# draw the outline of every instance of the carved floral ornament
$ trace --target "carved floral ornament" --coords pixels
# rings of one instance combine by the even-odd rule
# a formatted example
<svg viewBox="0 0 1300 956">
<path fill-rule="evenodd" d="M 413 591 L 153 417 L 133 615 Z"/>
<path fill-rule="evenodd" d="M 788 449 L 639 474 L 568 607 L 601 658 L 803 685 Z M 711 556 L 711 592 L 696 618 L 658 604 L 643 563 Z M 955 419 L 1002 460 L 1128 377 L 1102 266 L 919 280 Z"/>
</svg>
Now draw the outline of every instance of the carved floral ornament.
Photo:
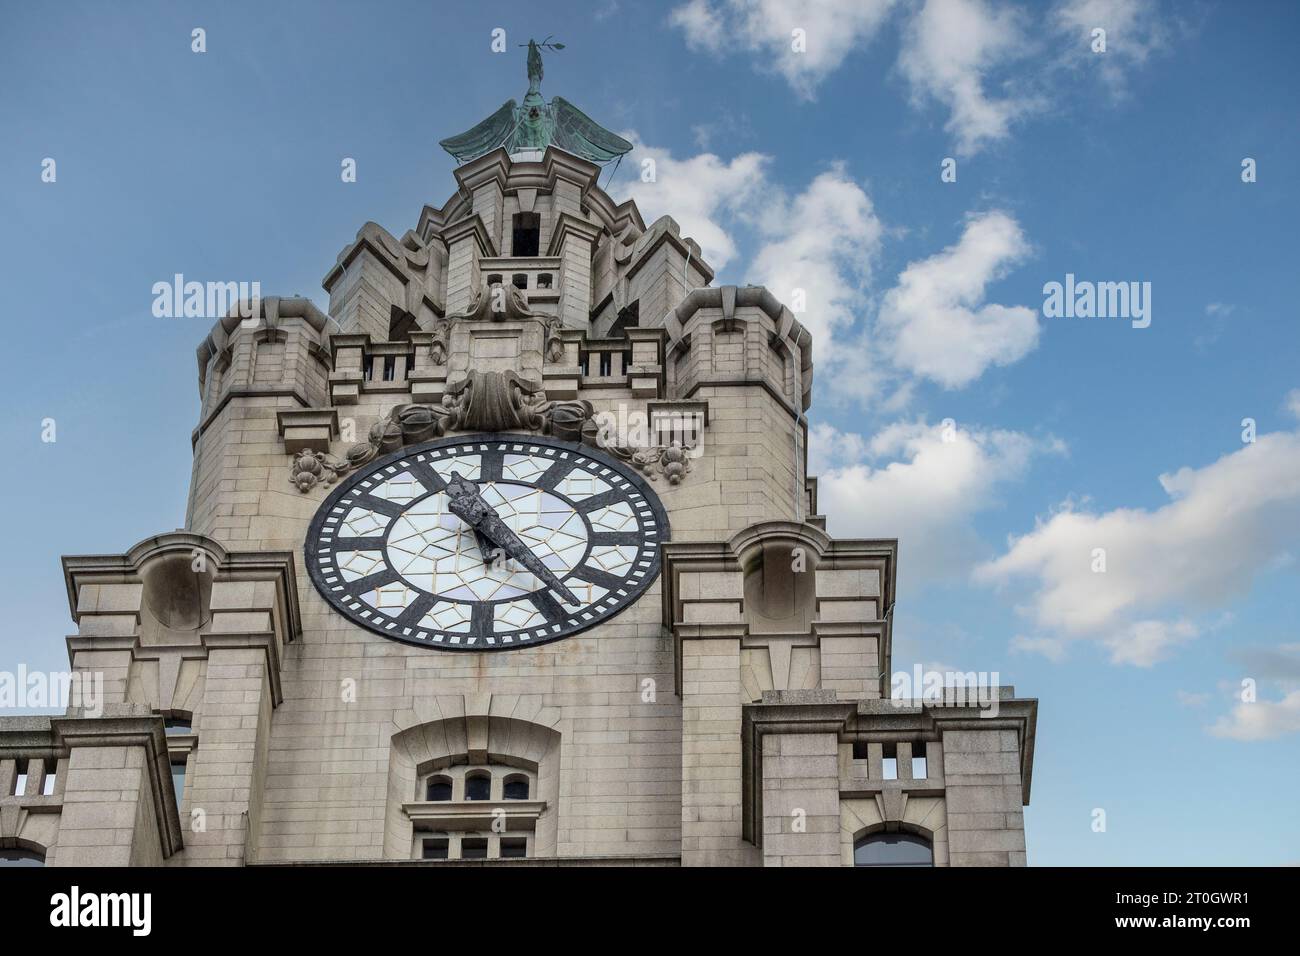
<svg viewBox="0 0 1300 956">
<path fill-rule="evenodd" d="M 511 371 L 470 371 L 465 379 L 448 389 L 440 405 L 407 404 L 398 406 L 371 427 L 367 441 L 350 446 L 342 459 L 309 448 L 293 456 L 289 479 L 304 494 L 322 482 L 327 485 L 356 468 L 380 456 L 442 436 L 451 431 L 482 432 L 531 431 L 600 448 L 636 468 L 653 481 L 662 477 L 677 485 L 690 469 L 690 448 L 675 440 L 669 444 L 639 446 L 619 444 L 598 424 L 592 403 L 584 400 L 547 401 L 541 387 Z"/>
</svg>

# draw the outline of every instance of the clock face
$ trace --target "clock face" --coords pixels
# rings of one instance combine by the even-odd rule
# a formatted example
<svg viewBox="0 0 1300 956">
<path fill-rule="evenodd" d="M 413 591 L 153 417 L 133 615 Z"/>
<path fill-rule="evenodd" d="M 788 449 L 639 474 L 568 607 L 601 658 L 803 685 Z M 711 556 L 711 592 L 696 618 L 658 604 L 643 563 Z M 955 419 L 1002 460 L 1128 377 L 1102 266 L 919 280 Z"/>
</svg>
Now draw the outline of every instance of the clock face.
<svg viewBox="0 0 1300 956">
<path fill-rule="evenodd" d="M 359 625 L 392 639 L 447 650 L 498 650 L 554 641 L 610 619 L 638 598 L 657 577 L 661 566 L 660 545 L 670 537 L 664 509 L 643 479 L 624 465 L 587 446 L 545 438 L 496 434 L 456 437 L 413 446 L 364 465 L 329 496 L 311 524 L 306 547 L 307 568 L 317 589 L 334 608 Z"/>
</svg>

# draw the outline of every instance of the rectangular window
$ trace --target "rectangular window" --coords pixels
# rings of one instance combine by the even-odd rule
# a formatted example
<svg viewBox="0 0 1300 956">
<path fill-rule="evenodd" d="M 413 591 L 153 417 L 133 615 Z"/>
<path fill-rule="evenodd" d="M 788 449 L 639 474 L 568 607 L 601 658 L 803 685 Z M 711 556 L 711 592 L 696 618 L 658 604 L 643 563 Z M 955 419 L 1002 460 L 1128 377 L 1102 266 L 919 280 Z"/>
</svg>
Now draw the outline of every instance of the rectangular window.
<svg viewBox="0 0 1300 956">
<path fill-rule="evenodd" d="M 441 838 L 432 838 L 423 840 L 422 845 L 422 859 L 445 860 L 449 858 L 449 842 L 448 838 L 443 837 Z"/>
<path fill-rule="evenodd" d="M 868 747 L 868 743 L 864 741 L 854 741 L 852 745 L 852 758 L 855 760 L 867 760 L 869 755 Z"/>
<path fill-rule="evenodd" d="M 526 858 L 527 854 L 527 840 L 523 837 L 503 837 L 500 842 L 500 857 L 503 859 Z"/>
<path fill-rule="evenodd" d="M 14 796 L 23 796 L 26 790 L 28 774 L 28 762 L 25 758 L 17 761 L 16 766 L 17 771 L 13 793 Z"/>
<path fill-rule="evenodd" d="M 518 213 L 513 216 L 512 241 L 512 255 L 516 257 L 535 257 L 539 255 L 540 241 L 540 216 L 536 213 Z"/>
<path fill-rule="evenodd" d="M 470 860 L 476 860 L 487 859 L 488 842 L 486 838 L 467 838 L 462 838 L 461 845 L 461 859 Z"/>
<path fill-rule="evenodd" d="M 42 784 L 42 796 L 50 796 L 54 794 L 57 777 L 57 761 L 49 759 L 44 762 L 44 774 Z"/>
<path fill-rule="evenodd" d="M 894 780 L 898 779 L 897 745 L 892 743 L 883 744 L 882 777 L 885 780 Z"/>
<path fill-rule="evenodd" d="M 912 743 L 912 778 L 918 780 L 923 780 L 928 777 L 928 773 L 926 751 L 926 743 L 922 741 Z"/>
<path fill-rule="evenodd" d="M 187 765 L 187 756 L 172 757 L 172 776 L 177 807 L 181 806 L 184 790 Z"/>
</svg>

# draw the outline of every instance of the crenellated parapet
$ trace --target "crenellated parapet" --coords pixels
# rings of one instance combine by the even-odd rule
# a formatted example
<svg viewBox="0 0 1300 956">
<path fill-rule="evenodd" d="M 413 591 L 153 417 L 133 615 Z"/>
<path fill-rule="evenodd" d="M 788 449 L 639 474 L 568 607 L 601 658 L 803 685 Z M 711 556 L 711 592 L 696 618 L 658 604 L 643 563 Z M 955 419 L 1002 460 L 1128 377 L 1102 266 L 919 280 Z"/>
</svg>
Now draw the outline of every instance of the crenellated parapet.
<svg viewBox="0 0 1300 956">
<path fill-rule="evenodd" d="M 255 301 L 256 312 L 244 318 L 235 312 L 219 320 L 197 350 L 198 380 L 201 404 L 200 423 L 194 434 L 195 443 L 232 397 L 283 394 L 303 405 L 321 405 L 327 397 L 326 383 L 330 364 L 328 337 L 340 327 L 304 297 L 283 298 L 271 296 Z"/>
<path fill-rule="evenodd" d="M 374 222 L 366 222 L 358 232 L 355 239 L 340 252 L 336 263 L 321 283 L 330 296 L 329 310 L 343 332 L 369 335 L 378 340 L 390 338 L 390 332 L 404 323 L 423 329 L 445 313 L 447 249 L 443 243 L 429 243 L 410 230 L 399 240 Z"/>
<path fill-rule="evenodd" d="M 704 387 L 728 387 L 753 384 L 766 390 L 798 417 L 811 403 L 813 362 L 811 336 L 790 311 L 765 288 L 756 286 L 695 289 L 662 319 L 671 343 L 668 354 L 667 377 L 670 393 L 687 399 Z"/>
</svg>

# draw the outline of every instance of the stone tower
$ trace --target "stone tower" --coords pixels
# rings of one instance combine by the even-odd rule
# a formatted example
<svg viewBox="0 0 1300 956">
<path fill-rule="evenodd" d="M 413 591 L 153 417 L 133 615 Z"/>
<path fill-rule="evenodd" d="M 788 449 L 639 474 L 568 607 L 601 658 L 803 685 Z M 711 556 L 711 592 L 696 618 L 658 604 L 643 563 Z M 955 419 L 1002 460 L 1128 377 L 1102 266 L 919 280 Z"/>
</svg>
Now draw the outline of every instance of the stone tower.
<svg viewBox="0 0 1300 956">
<path fill-rule="evenodd" d="M 889 701 L 897 541 L 830 538 L 805 461 L 812 372 L 810 336 L 792 312 L 763 287 L 712 287 L 713 271 L 669 216 L 647 226 L 633 202 L 617 203 L 597 185 L 601 166 L 552 138 L 524 149 L 489 148 L 455 169 L 456 189 L 442 207 L 426 206 L 402 237 L 366 222 L 324 276 L 328 314 L 302 298 L 263 298 L 251 317 L 221 319 L 198 349 L 199 417 L 185 530 L 160 534 L 118 555 L 67 556 L 63 562 L 75 632 L 67 641 L 73 672 L 104 677 L 103 713 L 0 720 L 0 840 L 56 865 L 440 861 L 805 865 L 932 861 L 936 865 L 1024 865 L 1023 805 L 1028 802 L 1037 703 L 1001 688 L 991 709 L 948 689 L 935 700 Z M 600 513 L 570 492 L 566 513 L 586 515 L 586 554 L 611 554 L 617 570 L 564 579 L 590 596 L 592 613 L 572 612 L 552 590 L 533 623 L 505 626 L 503 606 L 446 618 L 452 604 L 381 568 L 395 532 L 355 530 L 360 502 L 379 526 L 409 521 L 419 501 L 446 501 L 453 464 L 517 533 L 513 545 L 440 511 L 420 528 L 427 555 L 437 531 L 466 587 L 528 578 L 517 565 L 496 573 L 490 560 L 521 561 L 540 527 L 491 489 L 559 495 L 539 474 L 568 455 L 592 473 Z M 598 523 L 623 492 L 655 530 L 643 539 Z M 394 586 L 408 603 L 383 612 Z M 558 575 L 568 564 L 546 553 Z"/>
</svg>

